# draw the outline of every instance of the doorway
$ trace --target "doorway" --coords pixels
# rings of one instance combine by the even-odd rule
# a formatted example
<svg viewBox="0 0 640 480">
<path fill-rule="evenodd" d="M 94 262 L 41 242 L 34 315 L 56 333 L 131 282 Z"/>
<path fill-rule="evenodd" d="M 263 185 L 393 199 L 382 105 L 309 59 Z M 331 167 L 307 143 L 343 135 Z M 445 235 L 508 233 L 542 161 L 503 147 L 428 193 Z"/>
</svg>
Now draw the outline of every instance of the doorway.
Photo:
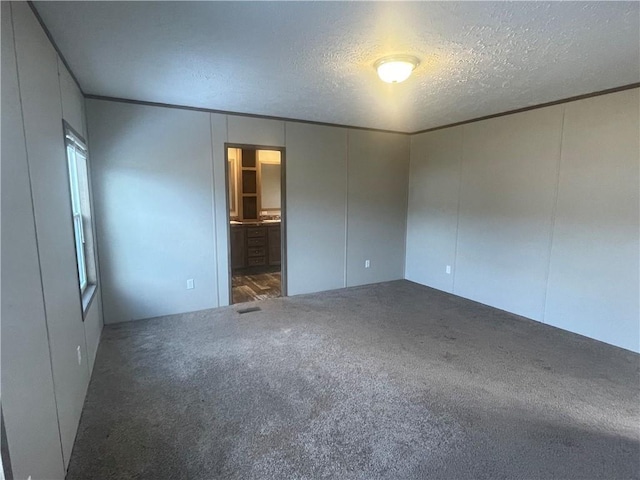
<svg viewBox="0 0 640 480">
<path fill-rule="evenodd" d="M 285 148 L 279 148 L 225 143 L 229 266 L 230 304 L 235 304 L 286 296 L 285 175 Z"/>
</svg>

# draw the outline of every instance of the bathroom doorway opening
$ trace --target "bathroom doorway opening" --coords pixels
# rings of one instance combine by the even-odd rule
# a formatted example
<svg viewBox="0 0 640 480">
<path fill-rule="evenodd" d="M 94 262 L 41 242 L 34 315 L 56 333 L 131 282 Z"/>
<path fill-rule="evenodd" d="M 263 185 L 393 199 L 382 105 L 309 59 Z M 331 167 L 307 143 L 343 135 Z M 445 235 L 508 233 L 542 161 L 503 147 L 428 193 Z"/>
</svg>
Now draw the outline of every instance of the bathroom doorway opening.
<svg viewBox="0 0 640 480">
<path fill-rule="evenodd" d="M 236 304 L 286 296 L 286 235 L 285 148 L 237 144 L 225 144 L 226 183 L 230 304 Z"/>
</svg>

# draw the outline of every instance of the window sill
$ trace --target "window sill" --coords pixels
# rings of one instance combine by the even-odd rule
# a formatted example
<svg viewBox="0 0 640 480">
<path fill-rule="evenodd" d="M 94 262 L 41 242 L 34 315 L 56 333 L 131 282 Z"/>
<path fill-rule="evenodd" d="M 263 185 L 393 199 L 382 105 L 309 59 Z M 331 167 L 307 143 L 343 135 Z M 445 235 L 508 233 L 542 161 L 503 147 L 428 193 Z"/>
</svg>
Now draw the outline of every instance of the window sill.
<svg viewBox="0 0 640 480">
<path fill-rule="evenodd" d="M 81 298 L 82 302 L 83 322 L 86 315 L 96 295 L 97 289 L 97 284 L 89 284 L 85 289 L 83 293 Z"/>
</svg>

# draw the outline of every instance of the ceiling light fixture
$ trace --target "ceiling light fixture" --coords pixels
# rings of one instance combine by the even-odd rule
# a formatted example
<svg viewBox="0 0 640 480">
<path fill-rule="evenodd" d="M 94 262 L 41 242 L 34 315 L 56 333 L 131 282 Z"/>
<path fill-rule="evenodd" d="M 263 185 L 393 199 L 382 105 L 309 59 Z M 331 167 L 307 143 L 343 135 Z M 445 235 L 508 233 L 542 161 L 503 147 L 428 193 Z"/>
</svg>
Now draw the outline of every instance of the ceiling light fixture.
<svg viewBox="0 0 640 480">
<path fill-rule="evenodd" d="M 395 55 L 384 57 L 376 61 L 374 65 L 379 75 L 380 79 L 388 83 L 399 83 L 404 81 L 408 78 L 419 63 L 419 59 L 413 56 L 407 55 Z"/>
</svg>

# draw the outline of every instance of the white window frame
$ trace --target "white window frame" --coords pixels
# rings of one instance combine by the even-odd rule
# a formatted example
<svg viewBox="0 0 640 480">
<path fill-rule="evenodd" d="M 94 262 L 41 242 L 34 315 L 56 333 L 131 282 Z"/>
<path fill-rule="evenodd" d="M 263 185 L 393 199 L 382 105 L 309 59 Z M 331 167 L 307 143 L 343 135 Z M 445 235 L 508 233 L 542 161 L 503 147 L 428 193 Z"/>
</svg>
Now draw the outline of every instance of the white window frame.
<svg viewBox="0 0 640 480">
<path fill-rule="evenodd" d="M 89 284 L 87 272 L 87 253 L 85 247 L 86 243 L 84 234 L 85 228 L 82 214 L 81 195 L 78 178 L 78 157 L 82 158 L 85 163 L 87 160 L 87 148 L 84 140 L 77 135 L 71 130 L 69 126 L 65 125 L 65 139 L 67 163 L 69 176 L 69 185 L 71 196 L 71 205 L 73 224 L 74 238 L 80 291 L 83 295 Z"/>
</svg>

